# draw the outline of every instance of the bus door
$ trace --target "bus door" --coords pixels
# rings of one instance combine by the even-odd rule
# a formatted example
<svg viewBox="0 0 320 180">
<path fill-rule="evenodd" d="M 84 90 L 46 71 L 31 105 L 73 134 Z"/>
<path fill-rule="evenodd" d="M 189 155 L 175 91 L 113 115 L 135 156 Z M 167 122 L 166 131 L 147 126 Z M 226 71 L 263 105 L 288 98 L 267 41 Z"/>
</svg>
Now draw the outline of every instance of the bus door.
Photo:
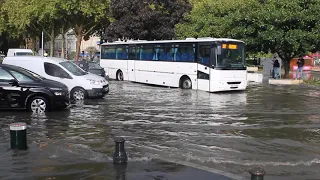
<svg viewBox="0 0 320 180">
<path fill-rule="evenodd" d="M 128 80 L 130 81 L 134 81 L 136 80 L 135 73 L 135 64 L 137 47 L 135 46 L 129 46 L 128 49 L 128 62 L 127 60 L 128 66 L 127 64 L 128 70 Z"/>
<path fill-rule="evenodd" d="M 208 91 L 210 91 L 210 70 L 212 58 L 211 56 L 213 49 L 212 44 L 210 43 L 199 43 L 198 48 L 198 67 L 197 71 L 198 87 L 199 90 Z"/>
</svg>

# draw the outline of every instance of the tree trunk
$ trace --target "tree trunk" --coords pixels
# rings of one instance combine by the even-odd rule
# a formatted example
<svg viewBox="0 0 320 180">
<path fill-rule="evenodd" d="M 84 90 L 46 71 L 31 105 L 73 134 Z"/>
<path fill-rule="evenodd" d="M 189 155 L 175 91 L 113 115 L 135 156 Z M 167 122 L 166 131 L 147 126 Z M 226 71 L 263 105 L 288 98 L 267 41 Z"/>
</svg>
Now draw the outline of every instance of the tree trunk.
<svg viewBox="0 0 320 180">
<path fill-rule="evenodd" d="M 29 41 L 28 43 L 28 38 L 25 38 L 25 42 L 26 46 L 25 44 L 25 49 L 28 49 L 28 45 Z"/>
<path fill-rule="evenodd" d="M 284 78 L 289 78 L 290 64 L 290 60 L 292 59 L 284 59 L 283 62 L 284 69 L 285 71 Z"/>
<path fill-rule="evenodd" d="M 80 52 L 81 43 L 83 36 L 83 31 L 82 33 L 83 29 L 83 27 L 84 26 L 80 25 L 77 30 L 77 35 L 76 33 L 77 39 L 77 43 L 76 50 L 75 61 L 78 61 Z"/>
<path fill-rule="evenodd" d="M 37 38 L 38 37 L 34 36 L 32 38 L 33 43 L 32 50 L 34 52 L 36 52 L 36 48 Z"/>
<path fill-rule="evenodd" d="M 66 40 L 64 30 L 62 30 L 62 41 L 61 54 L 61 58 L 64 58 L 62 59 L 66 58 L 65 55 L 66 45 L 65 47 L 66 43 Z"/>
<path fill-rule="evenodd" d="M 54 26 L 51 31 L 50 40 L 50 56 L 53 57 L 54 55 L 54 51 L 55 40 L 55 36 L 54 32 L 55 34 L 54 28 Z"/>
<path fill-rule="evenodd" d="M 66 58 L 66 59 L 68 58 L 67 51 L 66 42 L 67 44 L 66 39 L 66 35 L 67 29 L 66 31 L 66 26 L 63 24 L 61 28 L 62 40 L 61 54 L 61 58 L 64 58 L 62 59 Z"/>
<path fill-rule="evenodd" d="M 38 36 L 39 42 L 39 47 L 38 48 L 39 50 L 42 49 L 42 35 L 40 34 L 39 38 Z"/>
</svg>

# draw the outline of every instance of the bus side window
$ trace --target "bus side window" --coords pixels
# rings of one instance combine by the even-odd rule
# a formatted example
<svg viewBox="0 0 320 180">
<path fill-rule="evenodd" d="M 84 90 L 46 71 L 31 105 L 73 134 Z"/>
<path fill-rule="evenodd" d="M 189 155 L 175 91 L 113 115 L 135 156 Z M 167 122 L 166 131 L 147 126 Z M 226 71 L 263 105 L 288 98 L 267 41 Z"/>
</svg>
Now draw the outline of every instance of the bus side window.
<svg viewBox="0 0 320 180">
<path fill-rule="evenodd" d="M 116 50 L 114 46 L 102 46 L 102 53 L 101 51 L 102 56 L 101 59 L 116 59 L 116 54 L 115 52 Z"/>
<path fill-rule="evenodd" d="M 159 60 L 160 52 L 163 51 L 163 46 L 161 45 L 155 45 L 154 52 L 152 60 Z"/>
<path fill-rule="evenodd" d="M 211 49 L 211 45 L 201 45 L 200 43 L 199 48 L 199 63 L 201 64 L 208 65 L 209 67 L 210 63 L 210 59 Z"/>
<path fill-rule="evenodd" d="M 127 49 L 125 45 L 124 46 L 120 45 L 122 46 L 117 47 L 116 52 L 116 59 L 123 60 L 127 60 L 128 58 L 128 54 Z"/>
<path fill-rule="evenodd" d="M 154 47 L 153 45 L 145 44 L 147 45 L 142 45 L 140 51 L 140 60 L 153 60 L 155 54 L 154 51 Z"/>
<path fill-rule="evenodd" d="M 140 57 L 140 49 L 141 49 L 139 45 L 137 46 L 136 47 L 136 57 L 135 55 L 136 59 L 137 60 L 141 60 Z"/>
<path fill-rule="evenodd" d="M 195 62 L 195 44 L 189 43 L 185 43 L 187 44 L 178 44 L 174 49 L 174 60 L 178 62 Z"/>
<path fill-rule="evenodd" d="M 158 55 L 158 60 L 165 61 L 172 61 L 173 59 L 173 55 L 172 46 L 171 48 L 170 44 L 161 44 L 161 45 Z"/>
<path fill-rule="evenodd" d="M 129 46 L 129 50 L 127 51 L 129 51 L 128 58 L 130 60 L 136 60 L 136 47 L 134 46 Z"/>
</svg>

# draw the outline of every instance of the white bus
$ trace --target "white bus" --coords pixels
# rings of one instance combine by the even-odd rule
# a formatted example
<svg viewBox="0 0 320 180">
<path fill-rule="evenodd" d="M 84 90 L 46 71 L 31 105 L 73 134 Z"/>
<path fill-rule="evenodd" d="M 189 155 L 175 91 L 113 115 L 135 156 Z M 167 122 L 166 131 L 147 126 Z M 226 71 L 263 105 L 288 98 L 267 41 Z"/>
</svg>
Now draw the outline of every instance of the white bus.
<svg viewBox="0 0 320 180">
<path fill-rule="evenodd" d="M 136 41 L 118 41 L 110 43 L 105 43 L 101 45 L 101 56 L 100 64 L 109 75 L 110 78 L 121 81 L 125 80 L 142 83 L 172 87 L 179 87 L 185 89 L 193 89 L 211 92 L 228 91 L 245 90 L 247 86 L 247 74 L 245 60 L 245 43 L 241 41 L 233 39 L 215 38 L 188 38 L 185 40 L 172 40 L 150 41 L 134 40 Z"/>
</svg>

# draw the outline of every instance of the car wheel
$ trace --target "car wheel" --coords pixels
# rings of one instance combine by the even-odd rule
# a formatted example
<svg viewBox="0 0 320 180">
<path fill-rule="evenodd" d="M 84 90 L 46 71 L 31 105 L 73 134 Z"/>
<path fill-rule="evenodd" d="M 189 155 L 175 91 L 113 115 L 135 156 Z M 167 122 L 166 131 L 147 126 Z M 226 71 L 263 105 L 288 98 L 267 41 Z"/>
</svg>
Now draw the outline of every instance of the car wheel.
<svg viewBox="0 0 320 180">
<path fill-rule="evenodd" d="M 47 111 L 48 111 L 49 107 L 48 100 L 45 98 L 40 96 L 36 96 L 34 97 L 33 97 L 29 100 L 28 107 L 29 110 L 35 113 L 43 113 Z"/>
<path fill-rule="evenodd" d="M 85 99 L 86 95 L 86 93 L 84 89 L 82 88 L 74 88 L 76 89 L 72 90 L 71 95 L 72 99 L 76 101 L 83 101 Z"/>
</svg>

